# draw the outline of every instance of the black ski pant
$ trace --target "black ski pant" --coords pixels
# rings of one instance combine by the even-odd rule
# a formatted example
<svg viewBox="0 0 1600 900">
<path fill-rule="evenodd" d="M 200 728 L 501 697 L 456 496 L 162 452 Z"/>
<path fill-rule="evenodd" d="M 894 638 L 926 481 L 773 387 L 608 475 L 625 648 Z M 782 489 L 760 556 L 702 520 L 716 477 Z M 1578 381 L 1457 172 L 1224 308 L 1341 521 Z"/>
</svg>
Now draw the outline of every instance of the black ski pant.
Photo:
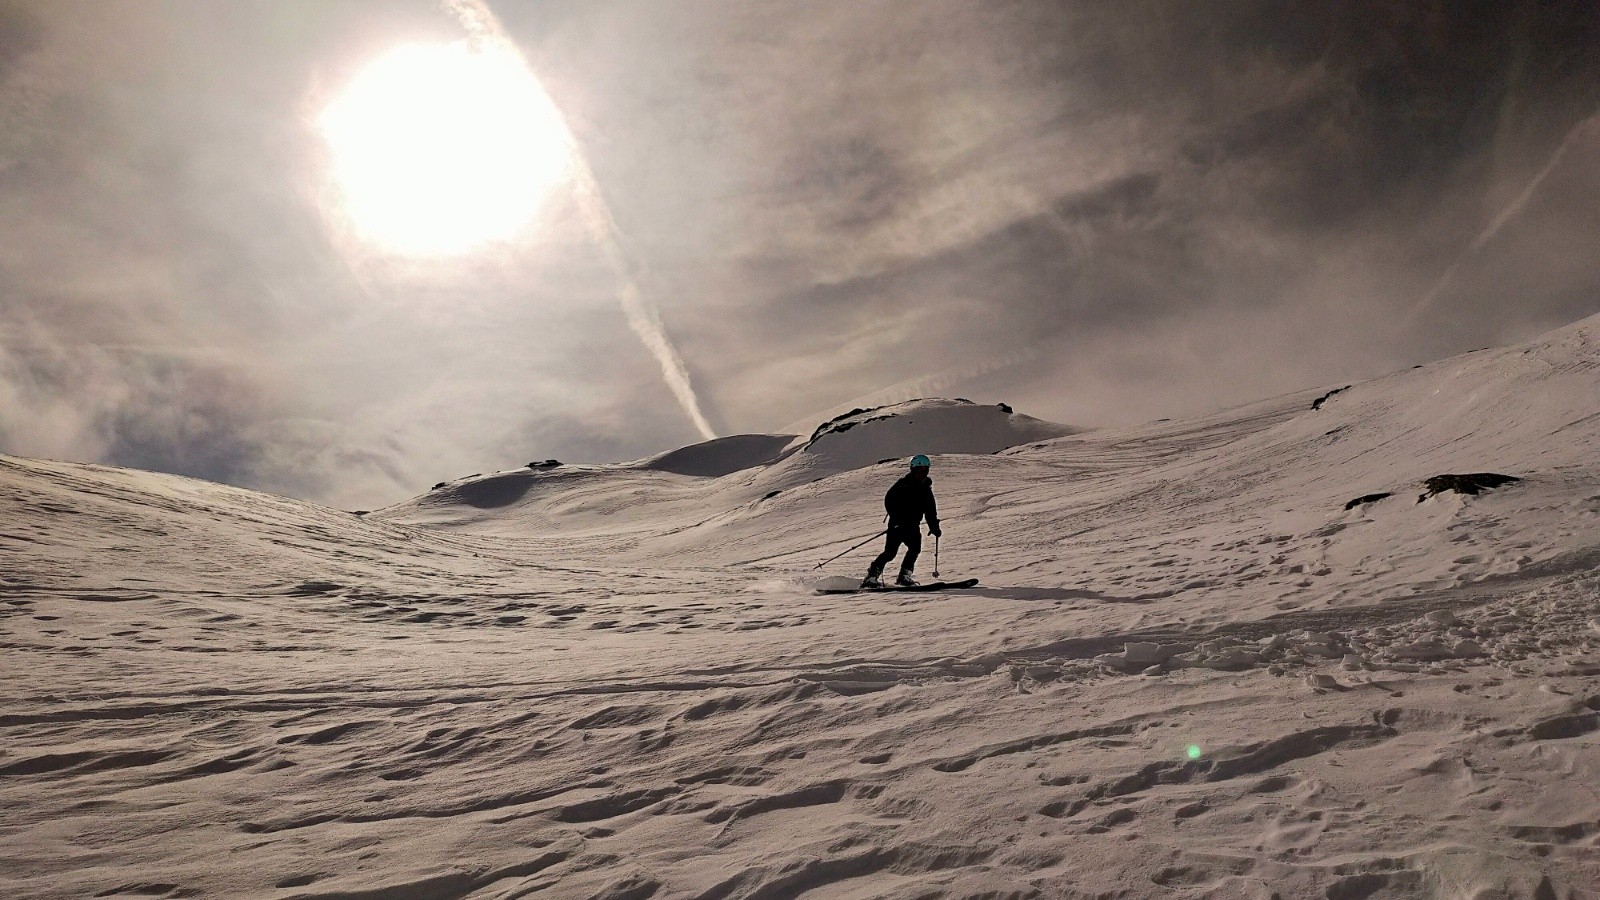
<svg viewBox="0 0 1600 900">
<path fill-rule="evenodd" d="M 887 531 L 884 551 L 874 560 L 869 569 L 869 576 L 878 577 L 887 565 L 895 558 L 902 544 L 906 547 L 907 552 L 901 567 L 903 572 L 912 572 L 920 552 L 922 536 L 919 522 L 905 525 L 891 523 Z"/>
</svg>

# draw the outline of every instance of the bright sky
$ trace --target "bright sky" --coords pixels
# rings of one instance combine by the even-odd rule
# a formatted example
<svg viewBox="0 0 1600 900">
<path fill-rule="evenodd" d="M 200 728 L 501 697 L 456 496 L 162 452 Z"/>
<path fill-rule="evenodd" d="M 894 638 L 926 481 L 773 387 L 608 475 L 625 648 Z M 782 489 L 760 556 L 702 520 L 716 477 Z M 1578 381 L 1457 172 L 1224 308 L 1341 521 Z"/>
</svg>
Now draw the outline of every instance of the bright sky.
<svg viewBox="0 0 1600 900">
<path fill-rule="evenodd" d="M 760 4 L 723 0 L 493 2 L 486 7 L 512 53 L 478 52 L 453 6 L 383 0 L 296 4 L 9 1 L 0 18 L 0 451 L 177 471 L 357 508 L 395 501 L 442 479 L 549 458 L 591 462 L 635 458 L 717 434 L 779 430 L 848 408 L 930 394 L 1006 402 L 1034 416 L 1090 427 L 1197 412 L 1301 387 L 1336 384 L 1541 331 L 1600 309 L 1600 221 L 1593 216 L 1600 159 L 1600 29 L 1588 0 L 1466 8 L 1395 1 L 1353 13 L 1347 3 L 1158 2 L 1138 17 L 1099 2 L 903 0 Z"/>
<path fill-rule="evenodd" d="M 531 225 L 549 196 L 571 172 L 573 146 L 562 121 L 537 80 L 515 51 L 499 45 L 474 46 L 465 39 L 456 42 L 403 44 L 367 63 L 326 107 L 316 121 L 332 152 L 330 171 L 335 206 L 345 213 L 358 237 L 398 254 L 433 256 L 462 253 L 489 242 L 512 240 Z"/>
</svg>

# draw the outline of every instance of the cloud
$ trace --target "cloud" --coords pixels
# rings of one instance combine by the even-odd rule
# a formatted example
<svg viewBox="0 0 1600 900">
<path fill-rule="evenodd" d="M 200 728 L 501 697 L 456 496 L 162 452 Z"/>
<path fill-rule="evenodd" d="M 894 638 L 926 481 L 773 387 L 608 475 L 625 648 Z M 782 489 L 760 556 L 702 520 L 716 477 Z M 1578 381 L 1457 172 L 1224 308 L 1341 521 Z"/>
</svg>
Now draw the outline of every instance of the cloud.
<svg viewBox="0 0 1600 900">
<path fill-rule="evenodd" d="M 318 67 L 357 64 L 366 42 L 330 50 L 283 20 L 261 21 L 261 10 L 210 7 L 173 20 L 171 7 L 117 7 L 95 21 L 59 7 L 44 8 L 38 39 L 9 57 L 0 97 L 33 99 L 0 104 L 7 121 L 12 166 L 0 179 L 0 423 L 0 451 L 106 462 L 193 475 L 351 506 L 378 506 L 502 458 L 515 460 L 529 419 L 580 420 L 596 386 L 622 393 L 629 403 L 655 405 L 666 389 L 638 385 L 635 374 L 653 367 L 647 353 L 615 345 L 627 331 L 602 262 L 579 241 L 554 240 L 444 268 L 352 254 L 322 218 L 318 149 L 305 117 L 319 90 Z M 592 450 L 641 456 L 693 431 L 642 415 L 650 430 L 605 433 L 603 424 L 543 437 L 545 453 L 583 458 Z M 321 23 L 331 32 L 405 34 L 437 12 L 432 4 L 344 4 L 320 6 Z M 112 37 L 135 36 L 146 49 L 130 57 Z"/>
<path fill-rule="evenodd" d="M 12 2 L 0 3 L 0 79 L 7 77 L 20 59 L 39 49 L 44 44 L 44 28 L 22 5 Z"/>
<path fill-rule="evenodd" d="M 1155 2 L 1138 7 L 1048 0 L 752 4 L 721 0 L 602 4 L 491 4 L 573 127 L 628 250 L 626 263 L 720 431 L 766 431 L 860 398 L 922 390 L 1011 403 L 1023 412 L 1088 425 L 1194 412 L 1296 387 L 1333 383 L 1512 338 L 1595 311 L 1597 148 L 1581 133 L 1552 165 L 1557 146 L 1600 106 L 1600 25 L 1588 0 L 1470 6 L 1378 0 Z M 544 457 L 593 462 L 642 456 L 698 439 L 617 304 L 615 267 L 591 238 L 574 195 L 553 197 L 541 226 L 514 243 L 447 263 L 390 258 L 330 228 L 314 111 L 366 60 L 404 40 L 459 39 L 461 24 L 430 0 L 283 5 L 166 2 L 100 5 L 0 2 L 0 450 L 183 471 L 348 506 L 380 506 L 444 479 Z M 1455 264 L 1456 270 L 1409 333 L 1397 323 Z"/>
<path fill-rule="evenodd" d="M 1457 352 L 1563 315 L 1593 311 L 1595 278 L 1567 265 L 1560 289 L 1532 270 L 1517 283 L 1538 287 L 1505 303 L 1506 276 L 1490 279 L 1487 296 L 1462 283 L 1420 332 L 1397 339 L 1387 331 L 1546 160 L 1573 122 L 1587 115 L 1600 65 L 1600 35 L 1579 2 L 1473 11 L 1438 5 L 1232 2 L 1206 5 L 1154 4 L 1146 16 L 1088 4 L 863 4 L 837 20 L 825 12 L 798 23 L 761 13 L 728 27 L 759 31 L 766 42 L 753 75 L 737 67 L 707 106 L 732 105 L 740 121 L 777 123 L 738 140 L 764 148 L 741 173 L 750 196 L 741 232 L 729 234 L 726 282 L 746 292 L 746 319 L 727 322 L 724 308 L 690 320 L 683 344 L 693 358 L 739 343 L 763 348 L 744 368 L 727 360 L 708 381 L 731 417 L 784 423 L 828 396 L 842 405 L 890 384 L 945 384 L 977 394 L 955 374 L 985 369 L 981 384 L 1014 394 L 1034 380 L 1069 378 L 1035 394 L 1077 394 L 1086 374 L 1049 357 L 1085 357 L 1118 346 L 1141 358 L 1151 345 L 1174 348 L 1161 378 L 1129 378 L 1094 414 L 1109 422 L 1132 410 L 1195 409 L 1195 385 L 1210 385 L 1212 404 Z M 1548 208 L 1517 225 L 1527 243 L 1558 243 L 1574 261 L 1600 250 L 1600 231 Z M 1198 318 L 1247 325 L 1230 344 Z M 1515 272 L 1526 263 L 1501 254 L 1484 267 Z M 806 87 L 791 93 L 769 87 L 783 72 Z M 1219 345 L 1213 356 L 1188 348 L 1184 334 Z M 1022 350 L 1034 363 L 990 367 Z M 928 126 L 940 121 L 962 124 L 950 134 Z"/>
</svg>

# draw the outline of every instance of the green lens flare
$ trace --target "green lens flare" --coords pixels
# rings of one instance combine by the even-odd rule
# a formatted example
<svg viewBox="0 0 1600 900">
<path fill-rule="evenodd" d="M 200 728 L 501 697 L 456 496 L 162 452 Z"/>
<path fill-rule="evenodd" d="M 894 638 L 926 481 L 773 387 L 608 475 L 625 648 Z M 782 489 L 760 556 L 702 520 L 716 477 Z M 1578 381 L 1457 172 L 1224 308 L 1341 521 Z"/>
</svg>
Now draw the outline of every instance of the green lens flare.
<svg viewBox="0 0 1600 900">
<path fill-rule="evenodd" d="M 1191 744 L 1186 749 L 1186 754 L 1189 759 L 1198 759 L 1201 755 L 1201 748 L 1197 745 Z"/>
</svg>

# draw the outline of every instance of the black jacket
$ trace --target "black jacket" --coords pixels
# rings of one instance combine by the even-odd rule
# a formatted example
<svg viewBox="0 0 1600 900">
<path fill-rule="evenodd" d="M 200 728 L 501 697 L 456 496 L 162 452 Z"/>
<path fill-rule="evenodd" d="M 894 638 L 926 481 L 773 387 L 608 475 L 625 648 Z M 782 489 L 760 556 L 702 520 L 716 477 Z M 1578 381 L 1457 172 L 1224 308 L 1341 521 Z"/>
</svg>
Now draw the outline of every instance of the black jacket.
<svg viewBox="0 0 1600 900">
<path fill-rule="evenodd" d="M 896 482 L 887 492 L 884 499 L 885 508 L 889 516 L 890 527 L 917 527 L 925 515 L 931 529 L 939 529 L 938 513 L 930 479 L 918 480 L 908 473 Z"/>
</svg>

